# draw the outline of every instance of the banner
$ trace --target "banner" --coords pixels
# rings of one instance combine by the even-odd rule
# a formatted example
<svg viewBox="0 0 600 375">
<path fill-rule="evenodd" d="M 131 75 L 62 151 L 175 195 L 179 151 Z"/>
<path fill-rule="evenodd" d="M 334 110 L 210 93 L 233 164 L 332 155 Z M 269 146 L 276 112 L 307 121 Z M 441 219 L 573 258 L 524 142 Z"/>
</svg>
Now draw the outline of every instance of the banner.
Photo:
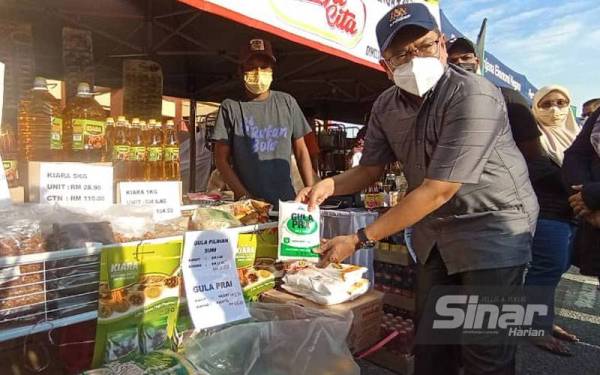
<svg viewBox="0 0 600 375">
<path fill-rule="evenodd" d="M 504 64 L 491 53 L 484 51 L 483 58 L 480 57 L 480 63 L 485 77 L 497 86 L 510 87 L 520 92 L 527 100 L 531 101 L 537 89 L 531 84 L 525 76 L 514 71 Z M 441 18 L 442 30 L 449 40 L 459 37 L 464 37 L 466 36 L 453 26 L 442 11 L 440 13 Z"/>
<path fill-rule="evenodd" d="M 228 18 L 245 25 L 265 31 L 324 52 L 368 66 L 379 69 L 380 53 L 375 32 L 378 21 L 393 7 L 404 4 L 418 2 L 426 4 L 440 25 L 439 0 L 251 0 L 179 0 L 196 8 Z"/>
</svg>

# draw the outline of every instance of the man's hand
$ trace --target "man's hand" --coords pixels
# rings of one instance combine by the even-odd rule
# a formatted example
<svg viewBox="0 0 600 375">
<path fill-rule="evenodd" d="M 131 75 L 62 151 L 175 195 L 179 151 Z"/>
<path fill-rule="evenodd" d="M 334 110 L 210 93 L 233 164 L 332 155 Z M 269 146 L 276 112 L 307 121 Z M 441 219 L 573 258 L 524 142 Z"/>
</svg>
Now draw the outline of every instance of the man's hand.
<svg viewBox="0 0 600 375">
<path fill-rule="evenodd" d="M 335 191 L 335 184 L 333 178 L 328 178 L 323 180 L 311 187 L 307 187 L 299 192 L 296 198 L 296 202 L 307 203 L 309 207 L 309 211 L 311 211 L 318 206 L 324 202 L 325 200 L 333 195 Z"/>
<path fill-rule="evenodd" d="M 329 240 L 322 240 L 320 249 L 316 252 L 321 253 L 321 257 L 317 267 L 325 267 L 331 263 L 339 263 L 352 255 L 355 251 L 357 246 L 360 241 L 356 235 L 347 235 L 345 236 L 339 236 Z"/>
<path fill-rule="evenodd" d="M 583 200 L 582 191 L 583 186 L 581 185 L 571 187 L 579 193 L 572 195 L 569 199 L 569 204 L 573 209 L 575 214 L 577 217 L 590 215 L 592 212 L 587 206 Z"/>
</svg>

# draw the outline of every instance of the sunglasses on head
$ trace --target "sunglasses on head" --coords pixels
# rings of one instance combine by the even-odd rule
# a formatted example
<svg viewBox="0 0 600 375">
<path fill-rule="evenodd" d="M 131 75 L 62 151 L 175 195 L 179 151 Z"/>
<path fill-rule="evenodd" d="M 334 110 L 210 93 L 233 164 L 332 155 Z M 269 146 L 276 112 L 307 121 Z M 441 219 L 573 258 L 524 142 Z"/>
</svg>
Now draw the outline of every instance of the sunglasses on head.
<svg viewBox="0 0 600 375">
<path fill-rule="evenodd" d="M 568 106 L 570 104 L 568 100 L 564 99 L 560 99 L 556 100 L 546 100 L 542 102 L 539 103 L 538 106 L 543 109 L 548 109 L 555 106 L 559 108 L 564 108 Z"/>
</svg>

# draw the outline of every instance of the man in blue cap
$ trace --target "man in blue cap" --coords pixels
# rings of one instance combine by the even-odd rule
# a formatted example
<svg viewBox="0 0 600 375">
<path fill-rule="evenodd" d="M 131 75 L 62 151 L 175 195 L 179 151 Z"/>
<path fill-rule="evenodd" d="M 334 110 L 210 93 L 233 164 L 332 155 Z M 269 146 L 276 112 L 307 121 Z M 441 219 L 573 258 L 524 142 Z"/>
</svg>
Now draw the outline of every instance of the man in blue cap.
<svg viewBox="0 0 600 375">
<path fill-rule="evenodd" d="M 320 251 L 322 264 L 342 261 L 355 251 L 412 226 L 412 245 L 418 257 L 417 296 L 418 333 L 435 335 L 435 324 L 424 317 L 442 313 L 436 308 L 426 309 L 429 293 L 440 286 L 457 285 L 463 297 L 474 293 L 479 286 L 497 287 L 513 293 L 521 286 L 525 266 L 530 259 L 530 246 L 539 208 L 528 176 L 526 164 L 511 135 L 504 102 L 498 89 L 485 79 L 448 64 L 445 40 L 427 7 L 419 2 L 396 6 L 379 21 L 376 31 L 382 57 L 381 64 L 395 85 L 382 93 L 373 106 L 360 165 L 339 176 L 326 179 L 312 187 L 304 189 L 296 198 L 314 207 L 330 196 L 356 193 L 380 179 L 386 165 L 398 161 L 402 163 L 409 187 L 406 197 L 375 222 L 355 234 L 324 241 Z M 460 346 L 444 345 L 439 341 L 427 342 L 417 340 L 415 374 L 459 374 L 461 363 L 465 374 L 515 374 L 515 347 L 500 339 L 494 343 L 475 338 Z M 451 311 L 466 314 L 466 302 Z M 452 342 L 459 345 L 466 342 L 463 335 Z"/>
</svg>

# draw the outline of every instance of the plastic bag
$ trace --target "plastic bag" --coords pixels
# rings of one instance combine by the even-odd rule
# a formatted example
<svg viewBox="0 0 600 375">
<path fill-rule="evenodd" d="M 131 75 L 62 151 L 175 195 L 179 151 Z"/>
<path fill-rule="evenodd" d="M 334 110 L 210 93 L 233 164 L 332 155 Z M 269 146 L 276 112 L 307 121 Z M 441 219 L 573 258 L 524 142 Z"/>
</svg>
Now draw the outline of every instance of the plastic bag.
<svg viewBox="0 0 600 375">
<path fill-rule="evenodd" d="M 22 323 L 27 324 L 41 319 L 45 301 L 44 283 L 44 270 L 41 262 L 8 267 L 0 267 L 0 328 L 6 328 L 16 326 Z M 1 216 L 0 225 L 0 256 L 17 256 L 45 252 L 39 221 L 21 218 L 14 213 Z"/>
<path fill-rule="evenodd" d="M 240 221 L 236 219 L 233 215 L 227 212 L 211 208 L 198 208 L 194 213 L 191 220 L 190 229 L 195 230 L 214 230 L 238 227 L 242 225 Z"/>
<path fill-rule="evenodd" d="M 228 204 L 214 207 L 215 209 L 229 213 L 244 225 L 252 225 L 269 221 L 269 212 L 272 206 L 268 203 L 255 200 L 243 200 Z"/>
<path fill-rule="evenodd" d="M 340 264 L 331 264 L 325 268 L 318 268 L 311 264 L 306 267 L 302 268 L 297 271 L 291 271 L 286 274 L 282 287 L 287 291 L 323 305 L 330 305 L 342 303 L 356 298 L 366 293 L 369 287 L 369 281 L 361 277 L 367 270 L 366 268 L 352 265 Z"/>
<path fill-rule="evenodd" d="M 302 374 L 339 375 L 359 375 L 360 371 L 346 345 L 346 340 L 352 321 L 351 313 L 345 315 L 288 304 L 270 304 L 256 303 L 248 305 L 252 320 L 225 327 L 209 335 L 198 335 L 188 340 L 184 345 L 184 355 L 195 367 L 212 375 L 228 375 L 232 374 L 249 375 L 298 375 Z"/>
<path fill-rule="evenodd" d="M 301 260 L 318 261 L 320 255 L 314 252 L 320 245 L 320 214 L 319 207 L 309 213 L 307 204 L 293 202 L 279 202 L 279 222 L 278 226 L 279 234 L 279 242 L 278 259 L 283 260 Z"/>
</svg>

